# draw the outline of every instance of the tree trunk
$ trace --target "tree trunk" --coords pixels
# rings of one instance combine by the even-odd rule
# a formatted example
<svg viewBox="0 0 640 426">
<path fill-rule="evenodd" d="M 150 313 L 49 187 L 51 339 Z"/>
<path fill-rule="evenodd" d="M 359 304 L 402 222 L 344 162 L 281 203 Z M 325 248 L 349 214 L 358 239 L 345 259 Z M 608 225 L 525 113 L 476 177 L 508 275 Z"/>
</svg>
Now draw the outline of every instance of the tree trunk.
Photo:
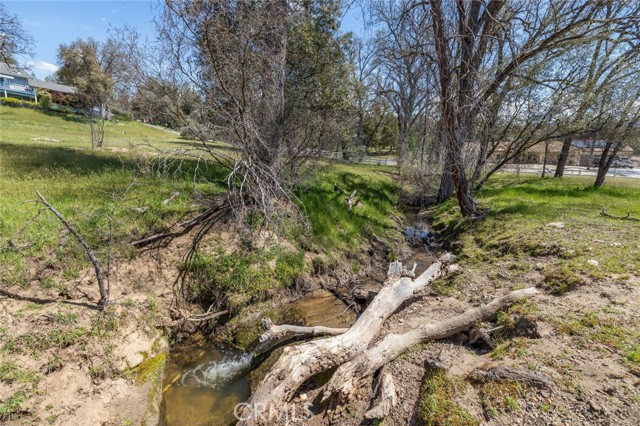
<svg viewBox="0 0 640 426">
<path fill-rule="evenodd" d="M 452 177 L 451 173 L 451 169 L 448 155 L 445 155 L 445 161 L 441 177 L 439 190 L 438 193 L 438 203 L 444 202 L 447 199 L 453 194 L 454 190 L 454 186 Z"/>
<path fill-rule="evenodd" d="M 544 154 L 542 171 L 541 178 L 543 178 L 546 176 L 547 156 L 548 156 L 549 140 L 545 141 L 545 149 Z"/>
<path fill-rule="evenodd" d="M 563 142 L 563 144 L 554 177 L 559 178 L 563 177 L 564 171 L 568 158 L 570 151 L 572 138 L 567 136 Z"/>
<path fill-rule="evenodd" d="M 309 342 L 293 347 L 286 347 L 282 355 L 253 393 L 246 407 L 249 411 L 258 404 L 277 413 L 282 412 L 295 393 L 304 382 L 315 374 L 334 368 L 350 360 L 365 351 L 386 319 L 401 306 L 404 301 L 445 273 L 445 267 L 454 257 L 446 253 L 430 266 L 424 273 L 414 280 L 401 276 L 399 270 L 391 268 L 397 263 L 391 265 L 387 283 L 351 328 L 347 332 L 331 338 Z M 244 412 L 239 425 L 263 424 L 264 420 Z"/>
<path fill-rule="evenodd" d="M 598 165 L 598 169 L 596 179 L 594 183 L 594 188 L 600 188 L 604 183 L 606 176 L 615 157 L 619 151 L 622 147 L 622 143 L 618 142 L 615 146 L 610 156 L 609 152 L 612 146 L 612 142 L 607 142 L 604 148 L 599 161 Z"/>
<path fill-rule="evenodd" d="M 442 6 L 441 1 L 431 1 L 431 13 L 433 21 L 435 44 L 438 59 L 440 90 L 440 98 L 442 106 L 442 113 L 443 129 L 447 146 L 447 152 L 451 169 L 451 174 L 460 211 L 463 216 L 475 216 L 479 213 L 471 193 L 471 189 L 465 173 L 462 155 L 462 146 L 465 140 L 459 136 L 463 133 L 468 136 L 467 132 L 471 128 L 457 129 L 458 124 L 456 116 L 454 95 L 451 80 L 450 58 L 445 33 Z M 457 94 L 461 97 L 465 94 Z"/>
</svg>

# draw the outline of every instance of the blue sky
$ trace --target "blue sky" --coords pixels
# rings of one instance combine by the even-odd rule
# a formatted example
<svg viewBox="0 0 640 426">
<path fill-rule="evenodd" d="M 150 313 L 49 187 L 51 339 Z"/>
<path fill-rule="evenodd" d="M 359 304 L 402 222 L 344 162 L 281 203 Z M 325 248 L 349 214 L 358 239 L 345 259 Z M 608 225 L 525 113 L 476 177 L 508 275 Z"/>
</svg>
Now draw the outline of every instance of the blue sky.
<svg viewBox="0 0 640 426">
<path fill-rule="evenodd" d="M 158 0 L 117 1 L 91 0 L 61 1 L 57 0 L 5 0 L 3 2 L 10 13 L 19 15 L 25 29 L 35 40 L 35 56 L 29 59 L 32 72 L 41 79 L 57 70 L 57 49 L 60 44 L 66 44 L 78 38 L 84 39 L 91 37 L 103 41 L 107 36 L 110 27 L 119 27 L 127 24 L 135 27 L 142 36 L 153 37 L 154 31 L 153 18 L 157 10 Z M 362 27 L 359 9 L 349 10 L 343 22 L 342 30 L 358 32 Z"/>
</svg>

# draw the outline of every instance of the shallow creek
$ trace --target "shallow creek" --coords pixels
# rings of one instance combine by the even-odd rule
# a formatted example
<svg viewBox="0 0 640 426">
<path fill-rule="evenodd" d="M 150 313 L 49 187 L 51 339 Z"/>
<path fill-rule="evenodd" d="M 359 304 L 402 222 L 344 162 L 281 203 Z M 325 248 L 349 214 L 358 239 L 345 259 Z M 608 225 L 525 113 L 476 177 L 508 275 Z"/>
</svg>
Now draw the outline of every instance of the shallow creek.
<svg viewBox="0 0 640 426">
<path fill-rule="evenodd" d="M 236 405 L 247 400 L 250 394 L 251 354 L 210 342 L 205 339 L 198 338 L 173 348 L 167 362 L 164 381 L 164 401 L 166 416 L 166 426 L 225 426 L 234 424 L 235 420 L 233 412 Z M 355 321 L 355 313 L 328 291 L 320 290 L 309 296 L 287 304 L 282 307 L 290 318 L 298 319 L 300 323 L 307 325 L 321 325 L 333 327 L 347 327 Z M 406 221 L 405 236 L 412 246 L 412 256 L 404 261 L 408 268 L 417 263 L 416 274 L 422 273 L 435 259 L 428 242 L 429 233 L 428 224 L 416 214 L 406 213 Z M 373 290 L 382 284 L 381 280 L 367 280 L 361 284 Z"/>
</svg>

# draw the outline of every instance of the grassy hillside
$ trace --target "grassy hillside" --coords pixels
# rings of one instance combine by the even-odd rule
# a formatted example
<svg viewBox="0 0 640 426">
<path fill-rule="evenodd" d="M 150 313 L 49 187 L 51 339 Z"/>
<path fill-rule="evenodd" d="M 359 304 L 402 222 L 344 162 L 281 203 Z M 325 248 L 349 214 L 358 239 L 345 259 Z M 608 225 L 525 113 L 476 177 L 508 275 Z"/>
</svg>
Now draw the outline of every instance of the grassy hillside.
<svg viewBox="0 0 640 426">
<path fill-rule="evenodd" d="M 0 141 L 18 143 L 37 143 L 63 147 L 91 148 L 91 139 L 89 126 L 82 115 L 72 114 L 65 114 L 49 111 L 45 112 L 38 110 L 5 106 L 0 105 Z M 104 145 L 106 148 L 127 147 L 131 144 L 135 145 L 149 143 L 162 149 L 178 147 L 189 143 L 178 135 L 134 121 L 114 121 L 106 122 L 105 131 L 105 141 Z M 46 139 L 55 139 L 59 141 L 46 141 Z"/>
<path fill-rule="evenodd" d="M 179 166 L 164 167 L 164 157 L 149 155 L 149 151 L 130 147 L 125 151 L 78 149 L 88 147 L 88 127 L 79 117 L 19 108 L 0 107 L 1 130 L 0 135 L 0 187 L 0 235 L 25 248 L 19 250 L 0 250 L 0 261 L 4 266 L 0 278 L 7 283 L 27 282 L 29 258 L 45 262 L 54 253 L 56 259 L 65 259 L 64 274 L 73 275 L 86 264 L 82 250 L 73 241 L 61 243 L 60 222 L 47 212 L 38 213 L 41 207 L 33 203 L 36 188 L 73 223 L 102 256 L 107 249 L 107 241 L 118 244 L 118 252 L 124 254 L 132 251 L 127 242 L 164 229 L 179 219 L 198 211 L 197 196 L 224 191 L 227 171 L 217 167 L 200 165 L 195 179 L 196 163 L 182 158 Z M 326 165 L 318 176 L 308 182 L 297 194 L 310 223 L 309 230 L 293 226 L 286 237 L 299 250 L 310 250 L 339 258 L 336 252 L 355 252 L 374 232 L 382 237 L 394 227 L 389 213 L 394 209 L 396 186 L 390 176 L 365 166 Z M 177 140 L 169 133 L 134 122 L 108 123 L 106 147 L 132 145 L 145 142 L 166 147 L 190 142 Z M 344 199 L 352 190 L 356 190 L 363 204 L 353 212 L 348 211 Z M 179 196 L 166 206 L 161 203 L 175 192 L 179 192 Z M 44 142 L 31 140 L 45 137 L 61 142 Z M 339 193 L 334 190 L 334 183 L 343 188 Z M 144 214 L 136 211 L 140 208 L 146 208 Z"/>
</svg>

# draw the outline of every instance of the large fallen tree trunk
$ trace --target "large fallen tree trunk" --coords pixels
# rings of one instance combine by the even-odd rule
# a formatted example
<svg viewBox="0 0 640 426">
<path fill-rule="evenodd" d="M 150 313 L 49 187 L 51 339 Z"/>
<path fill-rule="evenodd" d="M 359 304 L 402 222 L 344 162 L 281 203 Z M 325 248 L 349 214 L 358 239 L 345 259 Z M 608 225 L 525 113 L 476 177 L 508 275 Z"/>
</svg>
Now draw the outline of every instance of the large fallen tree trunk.
<svg viewBox="0 0 640 426">
<path fill-rule="evenodd" d="M 428 323 L 403 334 L 389 334 L 377 344 L 351 361 L 340 366 L 327 385 L 323 399 L 336 395 L 340 403 L 348 402 L 354 394 L 362 380 L 370 376 L 383 366 L 392 361 L 406 351 L 410 346 L 430 340 L 444 339 L 460 332 L 468 330 L 478 321 L 485 321 L 495 317 L 498 311 L 518 301 L 539 293 L 534 287 L 515 291 L 494 300 L 488 304 L 470 310 L 451 318 L 432 323 Z"/>
<path fill-rule="evenodd" d="M 453 257 L 448 253 L 433 264 L 424 273 L 414 280 L 401 276 L 412 272 L 405 270 L 399 262 L 392 263 L 389 270 L 389 277 L 386 284 L 352 327 L 343 333 L 327 339 L 317 340 L 292 347 L 286 347 L 278 360 L 255 390 L 240 416 L 240 425 L 274 425 L 272 415 L 287 412 L 289 402 L 303 383 L 315 374 L 339 367 L 324 390 L 324 399 L 334 395 L 332 407 L 336 408 L 349 401 L 363 381 L 382 367 L 396 358 L 412 345 L 432 339 L 442 339 L 472 328 L 476 322 L 491 319 L 500 309 L 537 293 L 535 288 L 519 290 L 498 298 L 486 305 L 471 309 L 457 316 L 421 326 L 401 335 L 388 335 L 373 346 L 369 347 L 385 320 L 416 292 L 420 290 L 447 271 L 447 264 Z M 379 403 L 366 413 L 367 418 L 386 417 L 397 400 L 393 379 L 388 371 L 383 371 L 379 377 Z M 339 333 L 340 329 L 320 330 L 303 327 L 294 329 L 289 326 L 277 326 L 278 335 L 282 332 L 304 333 L 308 335 Z M 267 330 L 274 328 L 273 324 L 267 324 Z"/>
<path fill-rule="evenodd" d="M 302 383 L 314 375 L 336 367 L 354 358 L 366 349 L 386 319 L 414 294 L 439 277 L 446 271 L 446 266 L 454 257 L 450 254 L 445 254 L 430 266 L 424 273 L 414 280 L 402 276 L 402 263 L 392 262 L 386 283 L 377 296 L 349 330 L 342 334 L 322 340 L 317 340 L 292 347 L 286 347 L 278 360 L 255 390 L 240 417 L 239 425 L 270 424 L 269 418 L 264 417 L 264 413 L 257 412 L 259 407 L 266 408 L 268 412 L 281 413 L 285 411 L 288 403 Z"/>
</svg>

